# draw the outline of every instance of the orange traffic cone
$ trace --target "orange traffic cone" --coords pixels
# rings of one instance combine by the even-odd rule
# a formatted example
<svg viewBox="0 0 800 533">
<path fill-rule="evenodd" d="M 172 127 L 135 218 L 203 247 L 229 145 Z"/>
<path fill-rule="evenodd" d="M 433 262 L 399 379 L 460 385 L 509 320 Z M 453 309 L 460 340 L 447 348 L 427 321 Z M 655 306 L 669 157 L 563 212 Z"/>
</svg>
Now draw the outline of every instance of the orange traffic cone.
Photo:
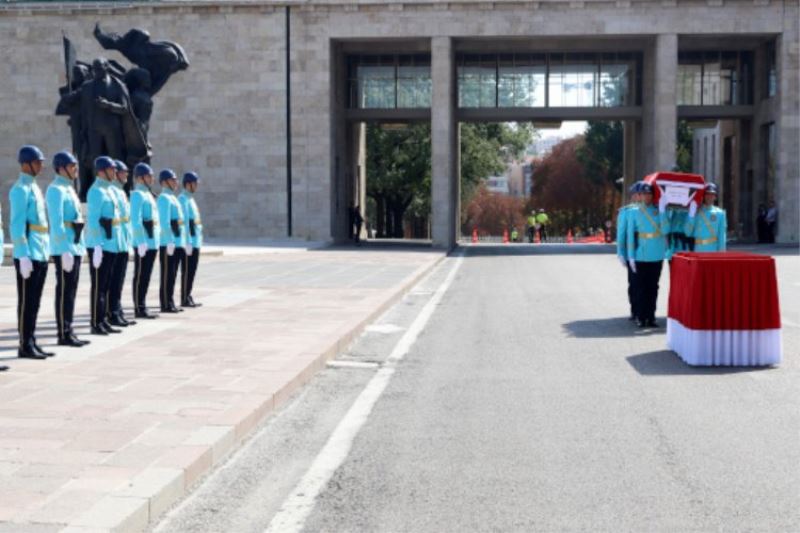
<svg viewBox="0 0 800 533">
<path fill-rule="evenodd" d="M 539 244 L 541 243 L 540 230 L 537 230 L 535 234 L 535 244 Z"/>
<path fill-rule="evenodd" d="M 503 239 L 502 241 L 504 244 L 508 244 L 509 242 L 509 236 L 508 231 L 509 230 L 505 229 L 503 231 Z"/>
<path fill-rule="evenodd" d="M 569 244 L 573 244 L 574 241 L 573 236 L 571 229 L 569 229 L 567 234 L 566 241 Z"/>
<path fill-rule="evenodd" d="M 472 237 L 472 243 L 477 243 L 478 241 L 478 233 L 477 228 L 473 228 Z"/>
</svg>

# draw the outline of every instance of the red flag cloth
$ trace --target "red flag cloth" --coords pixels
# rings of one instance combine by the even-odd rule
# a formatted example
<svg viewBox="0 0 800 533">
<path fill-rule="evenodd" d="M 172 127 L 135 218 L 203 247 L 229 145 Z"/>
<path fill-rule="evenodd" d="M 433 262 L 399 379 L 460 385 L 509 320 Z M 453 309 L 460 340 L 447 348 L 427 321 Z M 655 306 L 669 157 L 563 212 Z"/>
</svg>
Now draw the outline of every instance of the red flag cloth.
<svg viewBox="0 0 800 533">
<path fill-rule="evenodd" d="M 750 330 L 779 329 L 781 324 L 775 262 L 772 257 L 738 252 L 708 253 L 684 252 L 675 255 L 672 259 L 668 317 L 677 320 L 687 328 L 699 330 Z"/>
</svg>

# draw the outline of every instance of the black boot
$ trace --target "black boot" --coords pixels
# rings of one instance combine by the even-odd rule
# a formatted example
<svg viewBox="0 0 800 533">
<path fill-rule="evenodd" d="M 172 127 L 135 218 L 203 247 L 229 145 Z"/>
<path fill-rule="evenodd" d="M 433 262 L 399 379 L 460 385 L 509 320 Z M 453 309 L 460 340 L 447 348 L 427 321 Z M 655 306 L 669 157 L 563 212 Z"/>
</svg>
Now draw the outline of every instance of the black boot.
<svg viewBox="0 0 800 533">
<path fill-rule="evenodd" d="M 109 334 L 108 333 L 102 325 L 102 323 L 96 327 L 92 327 L 91 330 L 91 334 L 96 335 L 106 336 Z"/>
<path fill-rule="evenodd" d="M 5 365 L 0 365 L 0 372 L 1 372 L 9 370 L 9 367 Z"/>
<path fill-rule="evenodd" d="M 150 314 L 146 309 L 144 310 L 138 311 L 135 313 L 135 317 L 141 319 L 153 319 L 157 318 L 157 315 Z"/>
<path fill-rule="evenodd" d="M 91 343 L 91 341 L 77 338 L 75 334 L 74 333 L 70 333 L 70 339 L 73 343 L 77 343 L 81 346 L 83 346 L 87 345 Z"/>
<path fill-rule="evenodd" d="M 18 348 L 18 358 L 24 358 L 42 360 L 47 358 L 47 356 L 36 351 L 34 347 L 33 342 L 28 342 Z"/>
<path fill-rule="evenodd" d="M 37 344 L 35 340 L 34 340 L 32 344 L 35 351 L 46 357 L 52 357 L 56 355 L 54 352 L 45 351 Z"/>
<path fill-rule="evenodd" d="M 107 322 L 101 322 L 100 325 L 104 330 L 107 333 L 112 333 L 114 334 L 121 333 L 121 330 L 112 328 L 110 324 Z"/>
</svg>

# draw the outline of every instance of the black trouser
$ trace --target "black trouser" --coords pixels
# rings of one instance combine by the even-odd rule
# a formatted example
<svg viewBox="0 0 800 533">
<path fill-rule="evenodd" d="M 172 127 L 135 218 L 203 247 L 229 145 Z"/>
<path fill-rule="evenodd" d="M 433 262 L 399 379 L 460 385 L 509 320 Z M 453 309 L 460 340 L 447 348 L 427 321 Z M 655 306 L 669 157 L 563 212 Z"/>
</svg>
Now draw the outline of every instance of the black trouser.
<svg viewBox="0 0 800 533">
<path fill-rule="evenodd" d="M 630 312 L 632 317 L 638 318 L 637 306 L 638 294 L 637 295 L 636 274 L 632 270 L 629 263 L 627 265 L 628 296 L 630 307 Z"/>
<path fill-rule="evenodd" d="M 97 328 L 99 324 L 106 322 L 107 299 L 111 278 L 112 270 L 118 254 L 104 251 L 102 256 L 102 260 L 99 268 L 95 268 L 92 259 L 94 250 L 90 250 L 90 267 L 91 283 L 90 308 L 91 314 L 90 321 L 92 328 Z"/>
<path fill-rule="evenodd" d="M 174 290 L 178 266 L 184 251 L 182 248 L 176 246 L 172 256 L 167 255 L 167 247 L 163 246 L 159 248 L 159 255 L 161 272 L 160 293 L 160 305 L 162 310 L 175 307 L 174 298 Z"/>
<path fill-rule="evenodd" d="M 637 309 L 638 318 L 645 321 L 654 320 L 659 286 L 659 281 L 663 265 L 663 261 L 651 262 L 644 262 L 636 261 L 636 281 L 638 297 Z"/>
<path fill-rule="evenodd" d="M 56 272 L 55 314 L 58 328 L 58 335 L 59 339 L 65 339 L 73 335 L 73 331 L 72 326 L 74 314 L 75 300 L 80 276 L 81 256 L 74 256 L 74 265 L 71 271 L 67 272 L 63 269 L 62 262 L 62 256 L 53 256 Z"/>
<path fill-rule="evenodd" d="M 182 283 L 181 288 L 181 301 L 182 305 L 188 303 L 188 300 L 191 295 L 200 255 L 200 248 L 194 247 L 191 255 L 188 255 L 184 252 L 180 258 Z"/>
<path fill-rule="evenodd" d="M 540 233 L 540 241 L 542 242 L 546 242 L 547 240 L 547 232 L 546 227 L 544 224 L 541 226 Z"/>
<path fill-rule="evenodd" d="M 106 315 L 109 319 L 113 317 L 118 318 L 124 318 L 121 301 L 122 293 L 128 264 L 129 256 L 129 252 L 123 252 L 116 254 L 110 276 Z"/>
<path fill-rule="evenodd" d="M 138 253 L 135 253 L 135 265 L 134 278 L 132 287 L 134 308 L 136 313 L 142 313 L 146 312 L 146 297 L 157 252 L 154 250 L 147 249 L 144 257 L 140 257 Z"/>
<path fill-rule="evenodd" d="M 47 261 L 38 261 L 32 260 L 33 269 L 28 279 L 23 279 L 20 270 L 20 262 L 15 257 L 14 262 L 16 272 L 18 303 L 17 308 L 18 328 L 20 340 L 20 347 L 28 347 L 35 339 L 35 330 L 42 293 L 46 279 L 48 265 Z"/>
</svg>

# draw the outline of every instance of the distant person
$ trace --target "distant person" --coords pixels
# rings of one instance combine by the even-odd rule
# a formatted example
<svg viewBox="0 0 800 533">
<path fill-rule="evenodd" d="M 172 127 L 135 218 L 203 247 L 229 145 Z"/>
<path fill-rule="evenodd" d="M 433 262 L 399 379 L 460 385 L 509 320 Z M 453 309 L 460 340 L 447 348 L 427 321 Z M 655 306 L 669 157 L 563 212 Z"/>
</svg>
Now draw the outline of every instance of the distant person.
<svg viewBox="0 0 800 533">
<path fill-rule="evenodd" d="M 758 243 L 768 243 L 768 227 L 766 219 L 767 215 L 767 208 L 765 203 L 759 204 L 756 222 L 757 230 L 757 237 Z"/>
<path fill-rule="evenodd" d="M 767 226 L 767 243 L 775 243 L 776 233 L 777 235 L 778 209 L 776 205 L 774 200 L 771 200 L 769 204 L 769 208 L 767 211 L 765 219 Z"/>
<path fill-rule="evenodd" d="M 540 238 L 541 242 L 547 242 L 547 227 L 549 224 L 549 218 L 545 212 L 544 209 L 540 209 L 536 217 L 537 222 L 540 226 Z"/>
<path fill-rule="evenodd" d="M 360 244 L 360 239 L 362 228 L 364 221 L 360 208 L 358 203 L 351 208 L 351 232 L 354 233 L 350 236 L 356 244 Z"/>
<path fill-rule="evenodd" d="M 533 209 L 530 214 L 527 218 L 527 227 L 526 231 L 529 243 L 533 243 L 535 235 L 534 234 L 536 230 L 536 213 Z"/>
<path fill-rule="evenodd" d="M 519 238 L 519 234 L 517 229 L 515 228 L 517 227 L 512 227 L 511 236 L 512 243 L 513 242 L 518 242 Z"/>
</svg>

